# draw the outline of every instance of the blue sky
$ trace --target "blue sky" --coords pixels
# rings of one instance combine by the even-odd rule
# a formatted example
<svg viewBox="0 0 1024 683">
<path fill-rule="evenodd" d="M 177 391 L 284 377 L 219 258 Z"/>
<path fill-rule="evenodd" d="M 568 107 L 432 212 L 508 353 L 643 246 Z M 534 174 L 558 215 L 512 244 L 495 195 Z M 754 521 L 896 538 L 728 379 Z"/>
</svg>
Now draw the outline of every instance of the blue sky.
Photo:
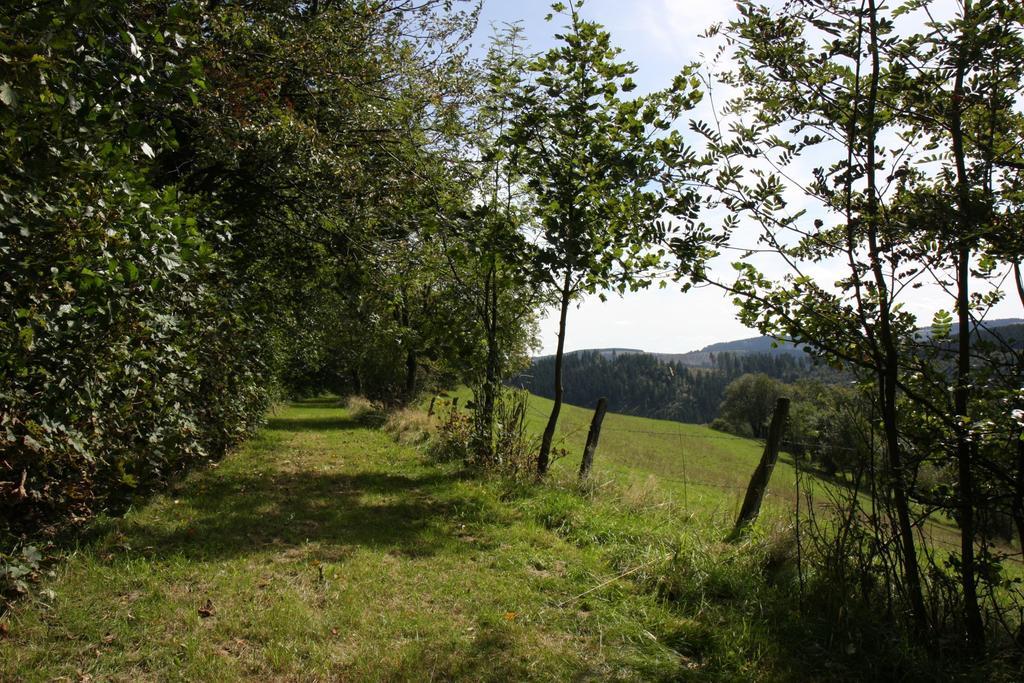
<svg viewBox="0 0 1024 683">
<path fill-rule="evenodd" d="M 695 289 L 683 295 L 672 283 L 665 289 L 654 288 L 622 297 L 612 294 L 605 303 L 592 296 L 568 313 L 566 349 L 624 347 L 665 352 L 685 352 L 716 342 L 755 336 L 757 332 L 744 327 L 736 319 L 734 305 L 716 288 Z M 613 43 L 624 50 L 622 57 L 635 63 L 640 70 L 634 78 L 640 92 L 665 87 L 684 65 L 714 51 L 714 44 L 698 36 L 710 25 L 737 16 L 732 0 L 586 0 L 582 15 L 603 24 L 611 32 Z M 563 27 L 557 18 L 549 23 L 543 19 L 550 11 L 550 0 L 485 0 L 475 46 L 483 51 L 493 24 L 522 21 L 530 48 L 539 52 L 555 44 L 554 34 Z M 952 308 L 947 297 L 935 287 L 916 290 L 906 304 L 926 326 L 935 310 Z M 548 315 L 541 324 L 541 353 L 553 353 L 557 342 L 557 316 Z M 813 266 L 807 271 L 820 281 L 831 283 L 843 274 L 826 263 Z M 990 317 L 1022 317 L 1021 306 L 1015 297 L 999 305 Z M 728 255 L 719 259 L 712 271 L 726 278 L 731 271 Z M 688 117 L 707 118 L 710 112 L 707 97 L 700 107 L 680 123 L 684 129 Z M 770 264 L 759 264 L 768 275 L 778 276 Z M 725 98 L 721 91 L 715 97 L 719 106 Z"/>
</svg>

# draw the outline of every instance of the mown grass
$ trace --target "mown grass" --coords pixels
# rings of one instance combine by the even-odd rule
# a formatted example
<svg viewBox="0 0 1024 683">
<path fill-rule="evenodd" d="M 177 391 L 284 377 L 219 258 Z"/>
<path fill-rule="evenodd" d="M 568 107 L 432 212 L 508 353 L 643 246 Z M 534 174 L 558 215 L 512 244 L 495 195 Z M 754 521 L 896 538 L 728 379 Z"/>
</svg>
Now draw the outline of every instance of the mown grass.
<svg viewBox="0 0 1024 683">
<path fill-rule="evenodd" d="M 586 487 L 574 482 L 576 457 L 559 461 L 546 484 L 468 473 L 457 463 L 437 463 L 380 430 L 380 417 L 362 409 L 358 420 L 331 399 L 293 403 L 275 414 L 261 434 L 214 468 L 194 473 L 171 490 L 121 518 L 100 520 L 93 534 L 5 617 L 6 637 L 0 640 L 0 680 L 273 680 L 715 680 L 770 681 L 857 680 L 879 675 L 910 680 L 940 677 L 917 657 L 865 666 L 864 644 L 814 639 L 815 619 L 798 605 L 792 528 L 784 511 L 768 509 L 756 531 L 740 544 L 725 544 L 735 500 L 725 487 L 695 488 L 698 477 L 720 483 L 743 482 L 760 451 L 741 439 L 702 439 L 700 429 L 680 425 L 691 480 L 685 495 L 672 483 L 674 462 L 640 457 L 662 435 L 615 434 L 614 425 L 647 426 L 637 419 L 610 415 L 594 478 Z M 590 421 L 586 410 L 565 409 L 566 445 L 583 439 L 573 425 Z M 388 428 L 399 436 L 419 433 L 423 417 L 411 415 Z M 785 486 L 785 464 L 776 477 Z"/>
<path fill-rule="evenodd" d="M 258 437 L 214 468 L 194 474 L 166 494 L 121 518 L 100 521 L 95 539 L 72 552 L 41 585 L 6 616 L 7 635 L 0 643 L 0 680 L 104 679 L 109 680 L 481 680 L 594 678 L 655 679 L 676 676 L 681 660 L 660 638 L 686 628 L 686 622 L 649 592 L 629 583 L 614 586 L 582 604 L 558 605 L 600 582 L 617 569 L 597 542 L 609 534 L 641 535 L 628 518 L 587 540 L 559 535 L 565 511 L 581 506 L 581 495 L 464 476 L 457 465 L 427 464 L 418 450 L 397 444 L 382 432 L 348 418 L 344 410 L 322 402 L 293 403 L 273 417 Z"/>
</svg>

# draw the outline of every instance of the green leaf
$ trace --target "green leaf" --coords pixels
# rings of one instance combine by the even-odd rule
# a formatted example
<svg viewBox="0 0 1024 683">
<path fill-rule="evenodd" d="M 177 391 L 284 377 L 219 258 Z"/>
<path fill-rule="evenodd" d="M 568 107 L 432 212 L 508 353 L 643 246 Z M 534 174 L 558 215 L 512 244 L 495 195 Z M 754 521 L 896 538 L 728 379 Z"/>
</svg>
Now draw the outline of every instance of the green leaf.
<svg viewBox="0 0 1024 683">
<path fill-rule="evenodd" d="M 953 319 L 950 312 L 943 310 L 939 310 L 934 314 L 931 328 L 932 336 L 937 339 L 945 339 L 949 337 L 951 332 Z"/>
<path fill-rule="evenodd" d="M 31 326 L 20 328 L 19 333 L 19 338 L 23 347 L 30 352 L 34 347 L 34 328 Z"/>
<path fill-rule="evenodd" d="M 14 107 L 17 101 L 17 96 L 9 83 L 3 82 L 5 83 L 0 83 L 0 101 L 9 106 Z"/>
</svg>

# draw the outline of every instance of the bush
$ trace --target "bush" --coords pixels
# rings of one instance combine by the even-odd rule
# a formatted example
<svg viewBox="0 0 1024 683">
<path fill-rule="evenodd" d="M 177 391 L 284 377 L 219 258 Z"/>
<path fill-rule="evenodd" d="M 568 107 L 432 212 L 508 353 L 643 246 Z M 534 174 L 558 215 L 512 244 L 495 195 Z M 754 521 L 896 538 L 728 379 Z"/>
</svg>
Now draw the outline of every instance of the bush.
<svg viewBox="0 0 1024 683">
<path fill-rule="evenodd" d="M 384 431 L 391 435 L 397 442 L 408 445 L 418 445 L 427 442 L 430 436 L 430 418 L 421 410 L 410 408 L 405 408 L 390 413 L 384 423 L 383 427 Z"/>
<path fill-rule="evenodd" d="M 735 426 L 724 418 L 718 417 L 713 420 L 710 424 L 709 427 L 714 430 L 726 433 L 735 434 L 739 432 Z"/>
<path fill-rule="evenodd" d="M 0 476 L 0 536 L 15 536 L 86 519 L 98 510 L 121 505 L 139 491 L 194 463 L 221 455 L 258 425 L 274 391 L 275 337 L 252 279 L 225 256 L 230 238 L 201 199 L 182 195 L 172 179 L 155 183 L 154 148 L 171 150 L 177 143 L 168 119 L 186 94 L 195 64 L 164 36 L 189 32 L 171 12 L 160 31 L 125 32 L 140 15 L 137 7 L 115 2 L 67 3 L 48 8 L 0 9 L 5 41 L 41 58 L 12 61 L 4 82 L 18 97 L 0 108 L 0 127 L 8 137 L 0 152 L 0 282 Z M 134 35 L 145 60 L 123 60 L 123 35 Z M 76 32 L 85 25 L 96 39 L 81 45 Z"/>
<path fill-rule="evenodd" d="M 0 597 L 13 593 L 24 593 L 28 591 L 28 582 L 38 573 L 42 560 L 42 556 L 36 547 L 29 545 L 21 548 L 19 552 L 8 554 L 0 552 Z"/>
<path fill-rule="evenodd" d="M 382 424 L 385 419 L 385 408 L 380 404 L 372 401 L 362 396 L 353 395 L 347 397 L 344 401 L 345 408 L 347 409 L 351 418 L 357 422 Z"/>
<path fill-rule="evenodd" d="M 532 474 L 536 466 L 536 456 L 540 447 L 540 438 L 536 435 L 531 435 L 526 426 L 526 418 L 529 393 L 523 390 L 504 389 L 499 393 L 495 408 L 495 442 L 494 446 L 495 464 L 502 471 L 517 476 Z"/>
<path fill-rule="evenodd" d="M 428 451 L 432 458 L 438 461 L 450 461 L 461 460 L 468 463 L 471 459 L 473 435 L 473 423 L 470 416 L 461 412 L 456 408 L 450 407 L 428 443 Z"/>
</svg>

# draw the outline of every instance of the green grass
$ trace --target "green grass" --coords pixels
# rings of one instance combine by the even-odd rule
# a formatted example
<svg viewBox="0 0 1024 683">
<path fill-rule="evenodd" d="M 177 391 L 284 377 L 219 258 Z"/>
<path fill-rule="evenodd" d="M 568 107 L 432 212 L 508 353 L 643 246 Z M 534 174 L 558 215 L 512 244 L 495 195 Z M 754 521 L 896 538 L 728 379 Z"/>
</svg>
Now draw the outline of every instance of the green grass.
<svg viewBox="0 0 1024 683">
<path fill-rule="evenodd" d="M 470 476 L 456 463 L 437 463 L 351 416 L 328 398 L 289 404 L 274 415 L 258 436 L 214 467 L 196 473 L 122 518 L 98 520 L 91 538 L 57 564 L 32 595 L 19 601 L 5 617 L 6 637 L 0 640 L 0 681 L 83 680 L 141 681 L 190 680 L 712 680 L 763 681 L 856 680 L 865 673 L 863 655 L 844 641 L 808 646 L 809 621 L 797 611 L 792 531 L 783 499 L 792 484 L 792 470 L 782 462 L 776 473 L 775 507 L 767 510 L 755 532 L 741 544 L 724 544 L 740 491 L 761 452 L 756 444 L 691 426 L 609 415 L 591 484 L 580 488 L 573 477 L 590 414 L 569 406 L 563 414 L 564 444 L 573 456 L 559 461 L 545 485 L 491 476 Z M 875 669 L 909 680 L 935 674 L 886 660 Z M 530 418 L 543 423 L 544 402 L 537 400 Z M 671 429 L 678 435 L 637 434 Z"/>
<path fill-rule="evenodd" d="M 628 490 L 642 491 L 655 489 L 687 511 L 717 526 L 727 526 L 736 520 L 751 475 L 763 454 L 763 443 L 731 435 L 698 425 L 608 413 L 604 421 L 595 463 L 598 476 Z M 593 412 L 587 408 L 564 404 L 560 413 L 555 445 L 565 449 L 567 456 L 553 463 L 552 470 L 568 476 L 578 468 Z M 795 461 L 790 454 L 782 452 L 778 460 L 762 505 L 762 515 L 777 519 L 792 516 L 797 497 Z M 939 558 L 959 547 L 960 535 L 953 521 L 933 516 L 924 528 Z M 830 506 L 828 489 L 845 484 L 842 478 L 828 478 L 820 472 L 804 470 L 801 481 L 803 490 L 810 489 L 816 509 L 823 510 Z M 552 407 L 552 400 L 532 395 L 529 399 L 528 419 L 530 430 L 538 435 L 543 431 Z M 1007 569 L 1015 576 L 1024 576 L 1024 564 L 1016 551 L 1007 547 L 1001 549 L 1017 555 L 1006 560 Z M 471 392 L 464 388 L 454 393 L 463 405 L 472 398 Z"/>
<path fill-rule="evenodd" d="M 97 539 L 70 554 L 32 597 L 20 601 L 6 618 L 8 634 L 0 643 L 0 681 L 90 677 L 114 680 L 288 680 L 563 679 L 571 677 L 653 679 L 675 676 L 680 660 L 658 636 L 687 628 L 686 622 L 648 592 L 628 583 L 614 586 L 584 604 L 558 605 L 602 581 L 617 569 L 599 545 L 561 536 L 554 521 L 582 506 L 580 494 L 466 478 L 456 465 L 427 464 L 418 450 L 398 445 L 380 431 L 357 424 L 328 402 L 303 402 L 281 409 L 259 436 L 215 467 L 192 475 L 172 490 L 120 519 L 101 521 Z M 626 526 L 606 533 L 634 533 Z"/>
<path fill-rule="evenodd" d="M 764 447 L 754 441 L 718 432 L 703 426 L 608 413 L 604 421 L 594 467 L 603 475 L 629 486 L 650 485 L 670 494 L 688 509 L 705 516 L 711 515 L 724 522 L 733 520 L 740 507 L 749 479 L 760 459 Z M 556 445 L 567 450 L 567 456 L 554 464 L 554 469 L 574 472 L 579 465 L 593 410 L 565 404 L 561 410 Z M 784 454 L 776 468 L 765 499 L 764 509 L 786 510 L 795 492 L 795 472 Z M 538 433 L 543 430 L 552 406 L 550 399 L 531 396 L 529 406 L 530 427 Z"/>
</svg>

